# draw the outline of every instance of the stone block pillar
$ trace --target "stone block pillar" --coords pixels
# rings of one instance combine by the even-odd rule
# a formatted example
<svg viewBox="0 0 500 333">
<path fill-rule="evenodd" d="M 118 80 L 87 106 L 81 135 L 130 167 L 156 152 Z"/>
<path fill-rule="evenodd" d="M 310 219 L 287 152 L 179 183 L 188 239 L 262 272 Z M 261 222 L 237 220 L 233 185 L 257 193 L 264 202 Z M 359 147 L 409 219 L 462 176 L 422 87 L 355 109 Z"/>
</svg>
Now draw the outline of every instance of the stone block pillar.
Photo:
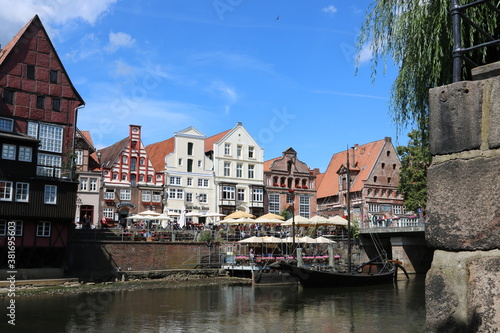
<svg viewBox="0 0 500 333">
<path fill-rule="evenodd" d="M 428 173 L 428 196 L 426 238 L 428 245 L 436 249 L 431 267 L 426 277 L 426 332 L 491 332 L 500 326 L 500 90 L 500 62 L 477 68 L 473 72 L 474 81 L 462 81 L 430 90 L 430 127 L 432 163 Z"/>
<path fill-rule="evenodd" d="M 401 261 L 403 266 L 407 272 L 411 274 L 428 272 L 429 267 L 430 258 L 432 256 L 432 252 L 428 248 L 424 239 L 420 237 L 391 237 L 392 255 L 393 259 Z"/>
</svg>

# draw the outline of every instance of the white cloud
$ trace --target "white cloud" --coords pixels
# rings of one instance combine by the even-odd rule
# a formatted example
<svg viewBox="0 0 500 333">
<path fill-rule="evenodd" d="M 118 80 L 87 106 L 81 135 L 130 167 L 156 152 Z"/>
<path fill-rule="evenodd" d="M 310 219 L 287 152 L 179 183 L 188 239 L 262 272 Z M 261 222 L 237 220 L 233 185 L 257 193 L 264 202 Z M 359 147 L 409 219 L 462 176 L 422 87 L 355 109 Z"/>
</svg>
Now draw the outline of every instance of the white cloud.
<svg viewBox="0 0 500 333">
<path fill-rule="evenodd" d="M 123 32 L 119 32 L 115 33 L 114 32 L 110 32 L 109 37 L 109 43 L 106 49 L 108 52 L 112 53 L 119 49 L 119 48 L 126 47 L 132 47 L 135 43 L 135 39 L 134 39 L 128 34 Z"/>
<path fill-rule="evenodd" d="M 372 59 L 372 51 L 371 44 L 365 44 L 360 51 L 358 60 L 360 64 L 362 64 L 368 62 Z"/>
<path fill-rule="evenodd" d="M 55 36 L 50 31 L 57 31 L 57 26 L 63 26 L 77 19 L 83 20 L 89 24 L 93 25 L 99 18 L 110 10 L 111 5 L 117 2 L 117 0 L 93 0 L 79 1 L 57 0 L 48 1 L 44 0 L 19 0 L 15 1 L 9 0 L 0 0 L 0 8 L 5 9 L 0 11 L 0 43 L 5 44 L 12 39 L 15 34 L 31 19 L 36 15 L 38 15 L 51 36 Z"/>
<path fill-rule="evenodd" d="M 332 5 L 329 5 L 329 6 L 322 8 L 322 11 L 326 13 L 333 14 L 337 12 L 337 8 Z"/>
</svg>

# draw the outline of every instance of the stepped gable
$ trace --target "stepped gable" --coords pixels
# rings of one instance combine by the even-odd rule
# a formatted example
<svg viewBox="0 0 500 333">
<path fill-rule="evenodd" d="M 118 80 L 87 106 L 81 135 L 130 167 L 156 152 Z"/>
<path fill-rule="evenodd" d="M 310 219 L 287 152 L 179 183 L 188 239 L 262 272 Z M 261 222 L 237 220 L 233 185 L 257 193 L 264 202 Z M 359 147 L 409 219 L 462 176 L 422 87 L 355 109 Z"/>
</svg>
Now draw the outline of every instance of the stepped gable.
<svg viewBox="0 0 500 333">
<path fill-rule="evenodd" d="M 371 172 L 387 140 L 383 139 L 355 147 L 353 155 L 353 150 L 349 148 L 351 170 L 356 170 L 360 173 L 353 179 L 351 189 L 352 192 L 360 191 L 363 187 L 364 182 L 368 179 Z M 317 198 L 323 198 L 339 194 L 339 188 L 338 171 L 342 168 L 346 166 L 347 156 L 347 150 L 333 155 L 327 168 L 320 178 L 317 194 Z"/>
<path fill-rule="evenodd" d="M 153 166 L 155 171 L 159 172 L 165 170 L 166 165 L 165 160 L 166 156 L 174 152 L 175 146 L 175 136 L 168 139 L 157 143 L 151 144 L 145 147 L 147 155 Z"/>
</svg>

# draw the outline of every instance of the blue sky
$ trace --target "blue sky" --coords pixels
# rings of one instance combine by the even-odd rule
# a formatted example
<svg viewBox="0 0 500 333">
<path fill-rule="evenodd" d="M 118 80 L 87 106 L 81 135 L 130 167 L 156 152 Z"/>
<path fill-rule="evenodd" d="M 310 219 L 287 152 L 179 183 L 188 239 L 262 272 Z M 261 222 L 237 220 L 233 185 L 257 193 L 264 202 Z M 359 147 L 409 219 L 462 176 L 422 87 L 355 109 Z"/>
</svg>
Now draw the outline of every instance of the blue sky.
<svg viewBox="0 0 500 333">
<path fill-rule="evenodd" d="M 85 101 L 87 106 L 79 112 L 78 128 L 90 131 L 97 148 L 108 146 L 127 136 L 129 124 L 142 125 L 144 145 L 151 144 L 172 137 L 175 132 L 193 126 L 208 136 L 230 129 L 240 121 L 264 150 L 266 160 L 277 157 L 289 147 L 294 147 L 301 161 L 324 172 L 332 155 L 356 143 L 362 144 L 391 136 L 395 145 L 407 145 L 406 133 L 397 133 L 389 112 L 390 89 L 397 71 L 389 66 L 386 73 L 379 67 L 377 79 L 372 83 L 368 49 L 362 55 L 364 60 L 355 76 L 356 38 L 370 0 L 351 1 L 217 0 L 156 0 L 146 1 L 120 0 L 55 1 L 33 0 L 0 0 L 0 8 L 10 8 L 0 14 L 0 44 L 5 45 L 35 13 L 40 16 L 76 88 Z"/>
</svg>

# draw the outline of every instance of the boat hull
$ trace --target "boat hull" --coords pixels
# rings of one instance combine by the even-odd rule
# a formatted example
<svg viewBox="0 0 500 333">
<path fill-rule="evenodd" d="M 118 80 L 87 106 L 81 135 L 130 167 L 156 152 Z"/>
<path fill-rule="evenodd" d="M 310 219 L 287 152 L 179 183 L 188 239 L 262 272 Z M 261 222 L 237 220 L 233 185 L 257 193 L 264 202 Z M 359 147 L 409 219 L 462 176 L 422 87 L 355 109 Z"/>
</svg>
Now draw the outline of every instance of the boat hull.
<svg viewBox="0 0 500 333">
<path fill-rule="evenodd" d="M 279 262 L 279 269 L 287 272 L 292 276 L 297 278 L 304 287 L 339 287 L 362 286 L 392 283 L 395 275 L 395 269 L 391 269 L 385 272 L 370 275 L 366 274 L 351 273 L 353 274 L 316 270 L 299 267 L 285 262 Z"/>
</svg>

